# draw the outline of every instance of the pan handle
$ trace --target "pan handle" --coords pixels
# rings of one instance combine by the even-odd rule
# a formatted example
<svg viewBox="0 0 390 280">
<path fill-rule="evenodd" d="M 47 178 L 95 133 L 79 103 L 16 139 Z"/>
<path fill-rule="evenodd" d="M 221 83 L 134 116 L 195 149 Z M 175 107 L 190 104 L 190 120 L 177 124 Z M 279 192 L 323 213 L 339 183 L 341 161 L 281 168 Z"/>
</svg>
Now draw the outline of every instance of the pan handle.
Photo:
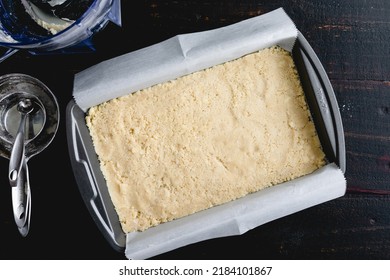
<svg viewBox="0 0 390 280">
<path fill-rule="evenodd" d="M 120 252 L 124 251 L 126 244 L 126 236 L 122 229 L 116 212 L 107 189 L 104 177 L 100 170 L 98 158 L 93 148 L 92 140 L 86 127 L 84 119 L 84 113 L 76 104 L 72 99 L 67 107 L 67 139 L 71 163 L 79 190 L 84 201 L 95 223 L 106 239 L 114 249 Z"/>
</svg>

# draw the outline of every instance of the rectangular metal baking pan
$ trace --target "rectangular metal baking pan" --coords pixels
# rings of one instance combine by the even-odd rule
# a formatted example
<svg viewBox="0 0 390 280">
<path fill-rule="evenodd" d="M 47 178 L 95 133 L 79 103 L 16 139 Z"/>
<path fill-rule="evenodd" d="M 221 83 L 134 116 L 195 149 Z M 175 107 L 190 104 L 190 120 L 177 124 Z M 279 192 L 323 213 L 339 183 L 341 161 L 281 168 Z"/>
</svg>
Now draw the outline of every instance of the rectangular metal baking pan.
<svg viewBox="0 0 390 280">
<path fill-rule="evenodd" d="M 104 236 L 114 249 L 118 251 L 124 251 L 126 244 L 126 235 L 122 230 L 118 217 L 108 192 L 105 180 L 101 172 L 99 164 L 85 120 L 85 114 L 72 99 L 67 106 L 66 115 L 67 142 L 72 168 L 82 197 L 93 219 Z M 327 75 L 317 56 L 303 35 L 299 32 L 296 44 L 292 52 L 293 56 L 313 119 L 328 162 L 335 162 L 344 174 L 346 167 L 345 143 L 341 117 L 335 94 Z"/>
</svg>

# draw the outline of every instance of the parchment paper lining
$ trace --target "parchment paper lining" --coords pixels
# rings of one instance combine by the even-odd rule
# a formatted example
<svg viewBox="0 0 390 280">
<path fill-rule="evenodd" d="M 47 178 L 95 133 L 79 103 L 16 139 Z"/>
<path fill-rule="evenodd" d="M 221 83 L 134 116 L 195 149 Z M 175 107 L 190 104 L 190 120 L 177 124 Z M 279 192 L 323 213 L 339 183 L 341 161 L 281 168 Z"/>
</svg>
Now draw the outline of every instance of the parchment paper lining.
<svg viewBox="0 0 390 280">
<path fill-rule="evenodd" d="M 176 36 L 157 44 L 102 62 L 76 74 L 74 82 L 73 94 L 76 104 L 84 111 L 93 106 L 114 98 L 128 94 L 147 87 L 207 68 L 225 62 L 238 58 L 244 55 L 276 44 L 291 52 L 297 36 L 297 30 L 294 24 L 281 7 L 275 11 L 228 26 L 213 30 Z"/>
</svg>

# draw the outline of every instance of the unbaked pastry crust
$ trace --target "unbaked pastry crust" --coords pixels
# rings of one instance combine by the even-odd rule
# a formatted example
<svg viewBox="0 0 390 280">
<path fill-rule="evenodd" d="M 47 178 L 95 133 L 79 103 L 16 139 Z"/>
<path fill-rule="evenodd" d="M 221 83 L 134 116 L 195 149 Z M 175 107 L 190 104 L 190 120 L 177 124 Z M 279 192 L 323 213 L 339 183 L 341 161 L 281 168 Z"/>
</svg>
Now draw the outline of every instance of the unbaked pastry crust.
<svg viewBox="0 0 390 280">
<path fill-rule="evenodd" d="M 150 227 L 206 209 L 239 198 L 267 187 L 311 173 L 325 164 L 325 157 L 307 106 L 295 65 L 290 53 L 278 47 L 272 47 L 245 56 L 241 58 L 200 71 L 120 97 L 90 108 L 86 120 L 108 189 L 124 232 L 142 231 Z"/>
</svg>

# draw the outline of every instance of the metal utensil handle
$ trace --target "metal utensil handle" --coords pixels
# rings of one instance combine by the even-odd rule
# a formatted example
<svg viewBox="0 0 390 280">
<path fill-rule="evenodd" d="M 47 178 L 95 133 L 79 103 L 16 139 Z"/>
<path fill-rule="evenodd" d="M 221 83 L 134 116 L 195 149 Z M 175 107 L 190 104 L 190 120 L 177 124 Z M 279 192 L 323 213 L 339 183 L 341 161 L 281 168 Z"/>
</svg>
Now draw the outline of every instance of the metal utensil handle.
<svg viewBox="0 0 390 280">
<path fill-rule="evenodd" d="M 17 185 L 14 187 L 12 187 L 12 202 L 14 214 L 14 219 L 20 233 L 23 237 L 27 236 L 30 227 L 31 207 L 31 192 L 29 180 L 29 176 L 27 164 L 27 160 L 25 159 L 22 166 L 20 173 L 17 180 Z"/>
<path fill-rule="evenodd" d="M 9 173 L 9 180 L 12 190 L 12 203 L 15 222 L 20 232 L 23 236 L 27 236 L 29 224 L 31 204 L 31 198 L 28 174 L 27 161 L 25 154 L 25 145 L 24 141 L 25 137 L 25 130 L 26 120 L 28 116 L 28 113 L 22 113 L 19 127 L 10 156 Z"/>
</svg>

